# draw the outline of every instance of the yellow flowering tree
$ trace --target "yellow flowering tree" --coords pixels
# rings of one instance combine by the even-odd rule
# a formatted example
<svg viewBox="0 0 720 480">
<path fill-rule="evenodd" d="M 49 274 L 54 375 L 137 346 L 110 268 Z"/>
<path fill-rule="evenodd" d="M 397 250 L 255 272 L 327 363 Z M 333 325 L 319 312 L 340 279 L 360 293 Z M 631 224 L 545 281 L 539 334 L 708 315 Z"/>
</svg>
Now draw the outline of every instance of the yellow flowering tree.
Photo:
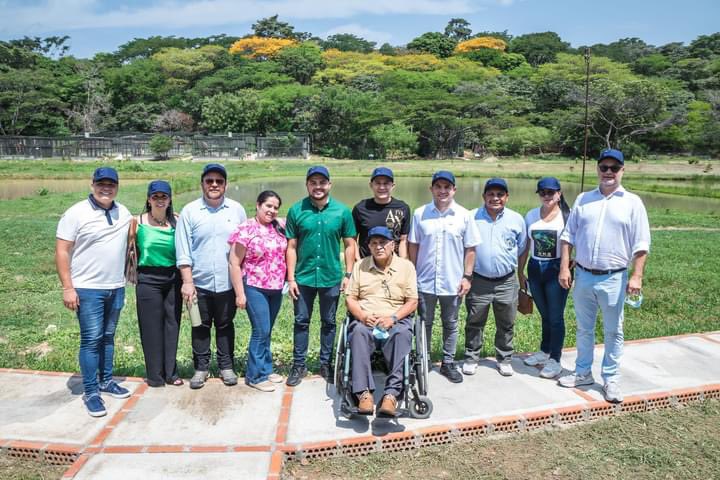
<svg viewBox="0 0 720 480">
<path fill-rule="evenodd" d="M 493 37 L 486 36 L 484 37 L 478 37 L 459 43 L 455 49 L 456 54 L 468 53 L 483 48 L 494 49 L 503 52 L 507 49 L 507 45 L 503 40 Z"/>
<path fill-rule="evenodd" d="M 299 42 L 293 39 L 252 36 L 241 39 L 232 44 L 229 49 L 230 54 L 239 54 L 245 57 L 255 59 L 265 59 L 272 58 L 278 54 L 281 50 L 287 47 L 294 46 Z"/>
</svg>

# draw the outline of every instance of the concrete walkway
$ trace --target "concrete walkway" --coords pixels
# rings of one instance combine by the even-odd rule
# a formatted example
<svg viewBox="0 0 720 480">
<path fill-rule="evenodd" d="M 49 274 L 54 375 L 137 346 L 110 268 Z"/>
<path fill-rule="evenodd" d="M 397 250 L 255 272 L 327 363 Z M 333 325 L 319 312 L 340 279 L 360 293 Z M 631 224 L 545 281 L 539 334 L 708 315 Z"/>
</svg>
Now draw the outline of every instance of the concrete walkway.
<svg viewBox="0 0 720 480">
<path fill-rule="evenodd" d="M 394 420 L 367 418 L 346 419 L 340 415 L 334 388 L 317 377 L 307 378 L 295 389 L 283 386 L 273 393 L 262 393 L 241 384 L 230 389 L 214 378 L 202 390 L 192 391 L 187 386 L 150 389 L 138 378 L 118 379 L 134 393 L 128 400 L 105 398 L 109 415 L 96 419 L 87 415 L 81 401 L 82 386 L 79 376 L 61 373 L 0 369 L 0 448 L 15 457 L 42 458 L 49 462 L 70 465 L 63 478 L 144 479 L 223 478 L 278 479 L 285 458 L 315 458 L 339 455 L 356 455 L 376 451 L 395 451 L 451 441 L 460 438 L 578 423 L 604 416 L 663 408 L 705 398 L 720 398 L 720 332 L 627 342 L 622 367 L 625 401 L 617 406 L 603 402 L 600 383 L 583 389 L 564 389 L 538 376 L 539 369 L 523 366 L 521 354 L 513 359 L 514 377 L 500 377 L 492 359 L 485 360 L 473 377 L 465 377 L 463 384 L 451 384 L 434 369 L 430 375 L 429 393 L 435 407 L 431 417 L 423 421 L 404 417 Z M 592 374 L 600 382 L 599 365 L 604 349 L 598 345 Z M 567 369 L 574 366 L 575 350 L 565 350 L 562 362 Z"/>
</svg>

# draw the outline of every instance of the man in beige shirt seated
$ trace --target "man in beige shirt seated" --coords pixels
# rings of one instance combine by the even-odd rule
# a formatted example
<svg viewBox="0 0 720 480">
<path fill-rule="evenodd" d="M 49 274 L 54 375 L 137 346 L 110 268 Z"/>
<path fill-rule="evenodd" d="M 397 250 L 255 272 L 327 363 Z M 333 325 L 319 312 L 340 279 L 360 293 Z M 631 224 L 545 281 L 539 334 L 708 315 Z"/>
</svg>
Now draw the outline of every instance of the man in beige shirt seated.
<svg viewBox="0 0 720 480">
<path fill-rule="evenodd" d="M 375 349 L 376 339 L 380 341 L 383 353 L 390 371 L 385 383 L 384 395 L 377 414 L 385 416 L 395 416 L 397 411 L 397 401 L 403 389 L 403 361 L 411 350 L 413 324 L 411 316 L 416 310 L 418 297 L 416 273 L 413 263 L 394 254 L 393 233 L 386 227 L 378 226 L 370 229 L 368 233 L 368 244 L 371 255 L 354 265 L 352 276 L 348 285 L 346 301 L 348 311 L 353 318 L 348 327 L 350 347 L 352 352 L 352 391 L 358 398 L 358 414 L 372 415 L 374 410 L 373 393 L 375 387 L 371 365 L 371 356 Z"/>
</svg>

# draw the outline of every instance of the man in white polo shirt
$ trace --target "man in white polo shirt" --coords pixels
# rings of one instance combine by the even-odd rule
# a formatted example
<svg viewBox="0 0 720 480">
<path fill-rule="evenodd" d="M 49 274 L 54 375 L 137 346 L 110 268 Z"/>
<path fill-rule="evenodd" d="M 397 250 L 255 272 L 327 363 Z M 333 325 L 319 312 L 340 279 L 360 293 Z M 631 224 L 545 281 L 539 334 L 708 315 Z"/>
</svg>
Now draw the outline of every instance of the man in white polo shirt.
<svg viewBox="0 0 720 480">
<path fill-rule="evenodd" d="M 77 314 L 80 327 L 79 362 L 83 379 L 84 393 L 83 399 L 88 412 L 92 416 L 97 417 L 107 415 L 100 393 L 106 393 L 116 398 L 127 398 L 131 393 L 113 380 L 114 336 L 119 315 L 124 304 L 125 286 L 124 268 L 128 231 L 131 215 L 127 208 L 114 201 L 118 191 L 118 173 L 111 167 L 101 167 L 95 170 L 92 181 L 92 192 L 86 199 L 70 207 L 61 218 L 57 228 L 55 261 L 63 290 L 63 301 L 65 306 Z"/>
<path fill-rule="evenodd" d="M 408 248 L 409 258 L 416 266 L 419 297 L 418 312 L 426 323 L 428 352 L 430 352 L 432 327 L 437 303 L 440 303 L 441 317 L 443 328 L 443 356 L 440 373 L 453 383 L 463 382 L 463 376 L 457 369 L 454 362 L 458 337 L 458 313 L 462 297 L 470 290 L 475 259 L 475 246 L 481 242 L 480 234 L 470 216 L 469 211 L 454 201 L 456 190 L 454 175 L 448 171 L 438 171 L 433 175 L 430 188 L 433 201 L 415 210 L 412 220 L 408 240 Z"/>
<path fill-rule="evenodd" d="M 645 263 L 651 242 L 648 218 L 642 201 L 638 196 L 625 190 L 621 184 L 624 168 L 624 156 L 619 150 L 605 149 L 599 156 L 597 171 L 600 183 L 597 189 L 580 194 L 576 200 L 561 238 L 562 242 L 562 253 L 559 281 L 563 288 L 569 289 L 572 281 L 569 267 L 571 250 L 575 248 L 577 265 L 573 297 L 577 323 L 576 343 L 577 353 L 575 372 L 560 378 L 558 382 L 561 386 L 570 388 L 594 384 L 591 368 L 593 362 L 595 325 L 598 308 L 602 311 L 604 330 L 604 343 L 605 351 L 602 363 L 603 392 L 606 401 L 616 403 L 624 400 L 619 385 L 619 365 L 623 347 L 624 302 L 626 293 L 633 295 L 640 294 Z M 633 264 L 632 274 L 628 281 L 628 268 Z"/>
</svg>

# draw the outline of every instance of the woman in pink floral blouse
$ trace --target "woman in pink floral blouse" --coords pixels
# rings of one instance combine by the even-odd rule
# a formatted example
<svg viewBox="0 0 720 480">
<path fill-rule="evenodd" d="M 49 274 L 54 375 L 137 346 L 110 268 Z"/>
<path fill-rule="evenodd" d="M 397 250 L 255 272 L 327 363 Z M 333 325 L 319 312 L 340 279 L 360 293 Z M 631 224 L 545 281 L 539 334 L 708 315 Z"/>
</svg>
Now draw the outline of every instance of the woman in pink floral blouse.
<svg viewBox="0 0 720 480">
<path fill-rule="evenodd" d="M 278 211 L 281 205 L 281 199 L 278 194 L 272 191 L 264 191 L 258 196 L 256 216 L 239 225 L 228 241 L 231 245 L 229 260 L 231 279 L 236 296 L 236 304 L 239 309 L 246 309 L 251 323 L 252 332 L 248 348 L 248 360 L 245 381 L 249 386 L 265 392 L 275 391 L 275 383 L 281 383 L 283 379 L 280 375 L 273 373 L 272 358 L 270 346 L 272 329 L 281 305 L 283 288 L 286 276 L 286 262 L 285 255 L 287 243 L 283 228 L 277 220 Z"/>
</svg>

